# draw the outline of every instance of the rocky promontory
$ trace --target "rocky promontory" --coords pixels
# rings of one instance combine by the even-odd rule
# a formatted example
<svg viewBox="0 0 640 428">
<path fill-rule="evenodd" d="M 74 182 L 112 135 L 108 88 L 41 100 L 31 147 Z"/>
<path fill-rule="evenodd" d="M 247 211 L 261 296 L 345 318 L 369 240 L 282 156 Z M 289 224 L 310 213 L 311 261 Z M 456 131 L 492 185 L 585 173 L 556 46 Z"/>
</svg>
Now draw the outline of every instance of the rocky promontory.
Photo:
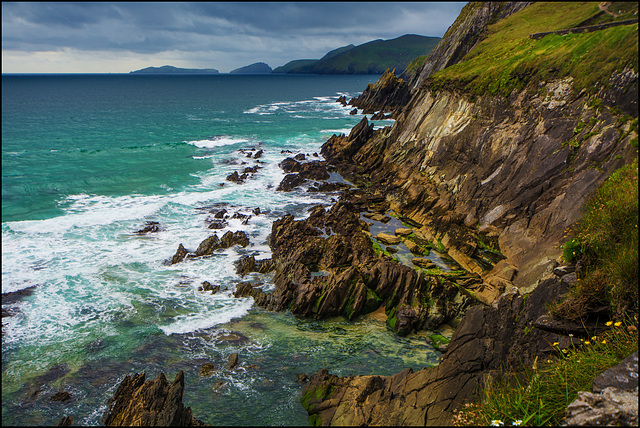
<svg viewBox="0 0 640 428">
<path fill-rule="evenodd" d="M 107 426 L 207 426 L 201 421 L 193 417 L 190 407 L 185 407 L 182 401 L 184 386 L 184 373 L 179 370 L 172 384 L 169 384 L 164 374 L 160 373 L 155 380 L 145 381 L 145 373 L 125 377 L 112 398 L 108 401 L 108 408 L 103 418 L 102 423 Z"/>
</svg>

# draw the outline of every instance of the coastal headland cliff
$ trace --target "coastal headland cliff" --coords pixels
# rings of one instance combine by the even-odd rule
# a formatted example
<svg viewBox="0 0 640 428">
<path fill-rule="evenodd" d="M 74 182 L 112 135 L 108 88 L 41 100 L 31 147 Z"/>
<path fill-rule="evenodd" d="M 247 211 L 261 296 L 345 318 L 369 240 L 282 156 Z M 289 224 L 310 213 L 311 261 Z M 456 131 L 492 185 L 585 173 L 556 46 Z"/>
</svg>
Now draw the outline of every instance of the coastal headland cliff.
<svg viewBox="0 0 640 428">
<path fill-rule="evenodd" d="M 277 249 L 285 222 L 307 231 L 297 231 L 294 236 L 316 236 L 320 263 L 309 270 L 324 270 L 324 275 L 313 277 L 300 268 L 286 269 L 292 258 L 274 251 L 277 287 L 274 298 L 300 315 L 321 317 L 341 313 L 349 317 L 385 306 L 388 326 L 400 334 L 453 321 L 465 313 L 438 367 L 413 372 L 409 369 L 390 377 L 362 376 L 339 378 L 323 370 L 312 377 L 301 398 L 314 425 L 431 425 L 450 424 L 453 409 L 475 398 L 479 385 L 506 365 L 530 364 L 551 351 L 551 343 L 571 344 L 573 334 L 585 334 L 597 325 L 577 326 L 551 319 L 546 306 L 565 293 L 576 278 L 559 265 L 564 234 L 579 218 L 585 203 L 612 172 L 637 158 L 637 42 L 637 23 L 588 35 L 576 34 L 574 40 L 542 39 L 544 46 L 528 36 L 525 22 L 533 22 L 533 17 L 563 15 L 544 23 L 545 30 L 558 30 L 580 24 L 599 9 L 562 10 L 560 5 L 517 3 L 470 3 L 434 51 L 412 75 L 401 79 L 388 72 L 350 104 L 371 113 L 391 112 L 397 121 L 392 127 L 375 130 L 366 118 L 346 136 L 334 135 L 321 149 L 326 160 L 350 181 L 368 191 L 367 202 L 356 209 L 380 214 L 391 213 L 410 225 L 414 243 L 438 243 L 467 273 L 460 276 L 435 276 L 384 257 L 364 262 L 366 251 L 358 249 L 359 232 L 319 237 L 323 225 L 335 224 L 342 201 L 326 213 L 320 210 L 302 223 L 287 218 L 273 225 L 272 243 Z M 583 55 L 585 69 L 562 65 L 553 53 L 554 44 L 569 45 L 596 43 L 601 48 L 591 59 Z M 504 56 L 492 63 L 491 55 L 510 55 L 489 43 L 505 43 L 511 35 L 514 41 L 508 47 L 514 55 L 544 47 L 547 53 L 513 62 Z M 324 260 L 337 248 L 329 239 L 351 248 L 341 271 Z M 607 37 L 615 31 L 627 34 L 625 44 L 610 45 Z M 309 242 L 287 245 L 289 254 L 311 246 Z M 344 203 L 354 196 L 344 193 Z M 328 223 L 313 223 L 327 217 Z"/>
</svg>

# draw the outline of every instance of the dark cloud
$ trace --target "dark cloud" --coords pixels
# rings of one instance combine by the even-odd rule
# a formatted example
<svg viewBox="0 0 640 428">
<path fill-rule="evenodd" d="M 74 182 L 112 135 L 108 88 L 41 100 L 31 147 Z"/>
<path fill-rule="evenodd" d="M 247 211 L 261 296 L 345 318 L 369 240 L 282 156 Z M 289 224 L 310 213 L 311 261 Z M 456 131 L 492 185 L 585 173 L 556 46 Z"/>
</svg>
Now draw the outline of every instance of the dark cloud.
<svg viewBox="0 0 640 428">
<path fill-rule="evenodd" d="M 215 52 L 237 53 L 239 66 L 250 57 L 263 61 L 270 60 L 273 66 L 281 65 L 289 60 L 301 58 L 318 58 L 329 50 L 352 43 L 357 45 L 375 39 L 389 39 L 408 33 L 441 37 L 456 17 L 465 3 L 399 2 L 274 2 L 114 3 L 29 3 L 2 3 L 2 51 L 39 52 L 70 50 L 77 51 L 129 52 L 143 54 L 156 54 L 170 52 L 194 53 L 194 58 L 208 56 L 215 59 Z M 227 55 L 224 61 L 234 61 Z"/>
</svg>

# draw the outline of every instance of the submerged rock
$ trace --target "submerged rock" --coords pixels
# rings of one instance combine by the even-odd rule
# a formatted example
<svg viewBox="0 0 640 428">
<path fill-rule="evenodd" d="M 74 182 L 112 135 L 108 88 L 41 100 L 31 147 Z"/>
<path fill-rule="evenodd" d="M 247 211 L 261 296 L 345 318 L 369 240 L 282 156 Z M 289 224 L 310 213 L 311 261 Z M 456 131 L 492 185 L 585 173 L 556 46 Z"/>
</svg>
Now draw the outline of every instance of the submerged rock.
<svg viewBox="0 0 640 428">
<path fill-rule="evenodd" d="M 158 232 L 162 230 L 159 222 L 151 221 L 147 221 L 145 227 L 135 232 L 136 234 L 140 234 L 153 233 Z"/>
<path fill-rule="evenodd" d="M 50 399 L 52 401 L 59 401 L 63 402 L 69 400 L 72 396 L 69 392 L 65 391 L 60 391 L 53 395 Z"/>
<path fill-rule="evenodd" d="M 227 368 L 228 370 L 232 370 L 237 366 L 239 362 L 239 358 L 238 353 L 232 353 L 229 357 L 227 365 Z"/>
<path fill-rule="evenodd" d="M 184 371 L 179 371 L 171 385 L 167 381 L 164 374 L 160 373 L 155 380 L 145 381 L 145 373 L 126 376 L 118 388 L 113 397 L 108 400 L 108 407 L 103 417 L 102 423 L 107 426 L 206 426 L 203 422 L 194 418 L 190 407 L 185 407 L 182 401 L 184 389 Z"/>
</svg>

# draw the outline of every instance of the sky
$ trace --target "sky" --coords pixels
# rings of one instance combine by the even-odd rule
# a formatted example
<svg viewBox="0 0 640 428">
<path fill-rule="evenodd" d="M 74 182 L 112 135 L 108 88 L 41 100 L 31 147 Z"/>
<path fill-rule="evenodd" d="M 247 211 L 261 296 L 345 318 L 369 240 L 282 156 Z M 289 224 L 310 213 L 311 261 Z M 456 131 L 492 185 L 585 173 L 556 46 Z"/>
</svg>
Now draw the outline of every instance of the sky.
<svg viewBox="0 0 640 428">
<path fill-rule="evenodd" d="M 169 65 L 185 68 L 214 68 L 223 73 L 257 62 L 264 62 L 274 68 L 296 59 L 318 59 L 331 50 L 351 44 L 358 45 L 377 39 L 391 39 L 407 34 L 442 37 L 467 2 L 384 2 L 158 2 L 74 2 L 68 3 L 2 2 L 2 73 L 124 73 L 151 66 Z"/>
</svg>

